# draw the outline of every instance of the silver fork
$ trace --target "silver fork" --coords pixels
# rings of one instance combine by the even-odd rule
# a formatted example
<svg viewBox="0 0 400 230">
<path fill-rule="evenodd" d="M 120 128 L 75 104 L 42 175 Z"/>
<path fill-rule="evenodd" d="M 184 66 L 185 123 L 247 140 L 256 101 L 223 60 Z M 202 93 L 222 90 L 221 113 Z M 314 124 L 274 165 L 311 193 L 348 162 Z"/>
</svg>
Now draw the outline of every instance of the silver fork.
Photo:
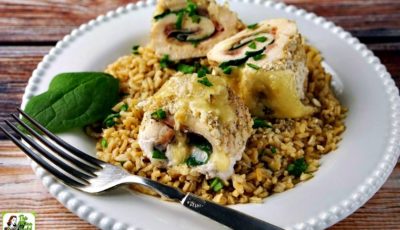
<svg viewBox="0 0 400 230">
<path fill-rule="evenodd" d="M 0 129 L 23 151 L 34 161 L 60 181 L 66 185 L 87 193 L 99 193 L 121 185 L 132 184 L 139 184 L 145 186 L 154 190 L 162 196 L 174 201 L 179 202 L 187 208 L 233 229 L 282 229 L 276 226 L 240 212 L 203 199 L 190 193 L 185 194 L 177 189 L 146 178 L 131 174 L 121 168 L 95 158 L 81 151 L 50 132 L 20 109 L 18 109 L 21 115 L 34 126 L 36 131 L 21 120 L 14 114 L 10 114 L 27 132 L 41 142 L 43 145 L 38 144 L 37 141 L 25 134 L 18 128 L 8 121 L 4 121 L 18 136 L 14 135 L 1 126 Z M 24 140 L 28 145 L 21 141 L 20 138 Z M 46 134 L 47 138 L 41 136 Z M 40 130 L 40 135 L 36 130 Z M 43 146 L 47 146 L 48 151 Z"/>
</svg>

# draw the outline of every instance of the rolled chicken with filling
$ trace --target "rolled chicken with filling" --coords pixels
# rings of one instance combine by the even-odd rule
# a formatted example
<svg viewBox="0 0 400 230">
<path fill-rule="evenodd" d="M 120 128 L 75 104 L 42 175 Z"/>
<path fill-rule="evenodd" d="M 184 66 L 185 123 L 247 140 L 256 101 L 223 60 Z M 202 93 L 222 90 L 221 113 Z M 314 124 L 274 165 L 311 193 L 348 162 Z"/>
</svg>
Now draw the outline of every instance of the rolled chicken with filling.
<svg viewBox="0 0 400 230">
<path fill-rule="evenodd" d="M 209 60 L 213 61 L 218 63 L 221 69 L 237 68 L 235 80 L 231 81 L 232 87 L 249 108 L 252 115 L 259 117 L 297 118 L 311 115 L 315 110 L 312 106 L 304 105 L 302 101 L 305 97 L 305 93 L 307 86 L 308 70 L 306 64 L 306 57 L 303 39 L 297 28 L 295 22 L 287 19 L 272 19 L 260 22 L 215 45 L 209 52 L 207 56 Z"/>
<path fill-rule="evenodd" d="M 208 75 L 206 77 L 210 84 L 203 85 L 195 73 L 188 75 L 177 75 L 168 80 L 156 94 L 141 104 L 145 112 L 139 131 L 138 142 L 145 155 L 153 162 L 159 162 L 169 167 L 183 166 L 205 175 L 209 178 L 218 177 L 222 179 L 228 179 L 233 173 L 234 164 L 241 159 L 247 140 L 251 134 L 253 121 L 247 108 L 228 86 L 223 77 Z"/>
<path fill-rule="evenodd" d="M 177 60 L 204 57 L 213 46 L 220 41 L 238 32 L 244 27 L 243 23 L 239 20 L 236 14 L 229 10 L 227 6 L 218 5 L 214 0 L 160 0 L 157 5 L 152 27 L 151 32 L 151 45 L 159 56 L 168 55 L 170 60 Z"/>
</svg>

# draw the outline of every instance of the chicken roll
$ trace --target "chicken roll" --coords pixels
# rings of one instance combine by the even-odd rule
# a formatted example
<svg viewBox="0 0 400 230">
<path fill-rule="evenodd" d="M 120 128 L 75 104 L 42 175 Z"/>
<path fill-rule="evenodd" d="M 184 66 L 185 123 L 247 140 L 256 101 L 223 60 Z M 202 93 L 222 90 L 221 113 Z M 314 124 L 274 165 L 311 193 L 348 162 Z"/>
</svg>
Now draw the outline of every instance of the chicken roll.
<svg viewBox="0 0 400 230">
<path fill-rule="evenodd" d="M 151 34 L 151 45 L 159 56 L 164 55 L 168 55 L 170 60 L 177 60 L 202 57 L 206 56 L 207 52 L 218 42 L 238 32 L 239 30 L 244 28 L 243 24 L 234 13 L 229 10 L 227 6 L 218 5 L 214 0 L 159 0 L 155 14 Z"/>
<path fill-rule="evenodd" d="M 162 163 L 166 166 L 178 166 L 185 165 L 191 169 L 204 174 L 209 178 L 216 177 L 227 180 L 233 173 L 234 165 L 242 156 L 247 140 L 251 134 L 253 121 L 247 108 L 228 86 L 224 78 L 210 75 L 200 78 L 195 74 L 191 75 L 178 75 L 168 80 L 157 93 L 141 104 L 145 112 L 139 131 L 138 140 L 140 146 L 144 153 L 152 162 L 157 161 Z"/>
<path fill-rule="evenodd" d="M 208 53 L 207 57 L 212 61 L 219 63 L 220 68 L 226 71 L 229 68 L 239 68 L 235 72 L 238 76 L 233 82 L 232 88 L 240 95 L 254 116 L 261 117 L 294 118 L 304 117 L 310 115 L 315 111 L 313 107 L 305 105 L 301 102 L 304 98 L 307 85 L 308 70 L 306 64 L 306 58 L 303 39 L 298 30 L 295 22 L 285 19 L 272 19 L 255 24 L 235 35 L 219 43 Z"/>
</svg>

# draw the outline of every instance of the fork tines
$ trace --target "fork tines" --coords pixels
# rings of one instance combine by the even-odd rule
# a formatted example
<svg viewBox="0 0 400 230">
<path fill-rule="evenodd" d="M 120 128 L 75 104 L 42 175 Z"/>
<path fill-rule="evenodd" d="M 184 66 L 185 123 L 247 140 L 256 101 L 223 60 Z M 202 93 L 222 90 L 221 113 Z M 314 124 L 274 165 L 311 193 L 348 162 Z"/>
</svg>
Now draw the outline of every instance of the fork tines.
<svg viewBox="0 0 400 230">
<path fill-rule="evenodd" d="M 104 162 L 97 159 L 83 152 L 71 145 L 52 133 L 20 109 L 17 109 L 24 118 L 30 122 L 35 129 L 32 128 L 15 115 L 11 113 L 11 116 L 26 132 L 34 137 L 49 149 L 47 150 L 35 140 L 27 135 L 9 121 L 5 121 L 5 122 L 25 143 L 20 140 L 15 134 L 13 134 L 0 125 L 0 128 L 6 135 L 13 142 L 33 160 L 42 167 L 67 185 L 77 187 L 84 186 L 90 183 L 87 181 L 96 177 L 96 172 L 101 169 Z M 46 138 L 36 131 L 36 130 L 39 130 L 48 137 Z M 59 146 L 63 148 L 62 150 Z"/>
</svg>

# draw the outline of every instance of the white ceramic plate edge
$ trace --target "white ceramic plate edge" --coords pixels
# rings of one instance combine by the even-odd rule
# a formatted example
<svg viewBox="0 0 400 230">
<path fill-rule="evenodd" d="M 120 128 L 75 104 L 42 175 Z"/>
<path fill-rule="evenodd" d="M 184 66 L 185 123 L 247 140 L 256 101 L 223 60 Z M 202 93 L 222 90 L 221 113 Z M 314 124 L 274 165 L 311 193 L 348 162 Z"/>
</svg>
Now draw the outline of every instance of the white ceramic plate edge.
<svg viewBox="0 0 400 230">
<path fill-rule="evenodd" d="M 400 116 L 400 102 L 399 91 L 390 75 L 380 61 L 365 45 L 361 43 L 349 33 L 324 18 L 297 8 L 293 6 L 266 0 L 235 0 L 235 1 L 247 3 L 254 3 L 290 13 L 308 20 L 330 32 L 346 42 L 364 58 L 374 69 L 384 85 L 390 104 L 391 129 L 388 144 L 381 160 L 375 169 L 365 181 L 351 194 L 346 199 L 309 219 L 290 227 L 292 229 L 320 229 L 328 227 L 348 216 L 360 207 L 374 195 L 385 182 L 396 164 L 399 156 L 399 144 Z M 81 218 L 98 227 L 104 229 L 137 229 L 136 227 L 126 225 L 106 216 L 90 207 L 90 205 L 83 202 L 77 198 L 45 171 L 32 162 L 32 167 L 45 186 L 53 196 L 72 212 L 76 214 Z M 147 6 L 156 4 L 154 0 L 147 0 L 125 6 L 109 12 L 94 19 L 74 30 L 60 41 L 49 52 L 38 65 L 29 81 L 22 102 L 23 108 L 28 99 L 32 97 L 36 91 L 36 87 L 44 73 L 56 56 L 74 40 L 94 27 L 119 15 L 140 9 Z"/>
</svg>

